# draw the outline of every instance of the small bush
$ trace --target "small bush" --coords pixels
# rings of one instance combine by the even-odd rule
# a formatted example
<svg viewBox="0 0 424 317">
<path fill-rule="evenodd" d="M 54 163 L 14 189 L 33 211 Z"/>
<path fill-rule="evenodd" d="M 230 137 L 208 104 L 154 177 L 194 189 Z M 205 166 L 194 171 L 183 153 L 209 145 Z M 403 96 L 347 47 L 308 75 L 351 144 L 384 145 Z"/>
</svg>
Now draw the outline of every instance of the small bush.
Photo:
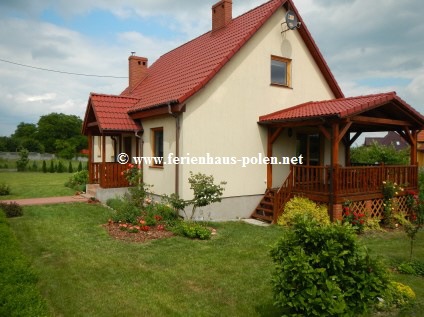
<svg viewBox="0 0 424 317">
<path fill-rule="evenodd" d="M 364 231 L 383 231 L 383 230 L 380 225 L 380 219 L 376 218 L 368 218 L 365 220 Z"/>
<path fill-rule="evenodd" d="M 49 173 L 55 173 L 55 168 L 53 160 L 51 160 L 50 163 Z"/>
<path fill-rule="evenodd" d="M 81 160 L 78 165 L 78 167 L 77 171 L 79 172 L 83 170 Z"/>
<path fill-rule="evenodd" d="M 65 169 L 62 162 L 60 160 L 57 167 L 57 170 L 55 170 L 59 173 L 64 173 Z"/>
<path fill-rule="evenodd" d="M 73 168 L 71 160 L 70 162 L 69 160 L 68 173 L 73 173 Z"/>
<path fill-rule="evenodd" d="M 73 189 L 81 191 L 85 191 L 86 184 L 88 183 L 88 171 L 84 170 L 84 171 L 74 173 L 65 184 L 65 186 Z"/>
<path fill-rule="evenodd" d="M 291 226 L 300 218 L 305 218 L 313 220 L 322 225 L 326 225 L 330 224 L 330 219 L 326 207 L 322 205 L 318 205 L 314 202 L 306 198 L 300 197 L 293 197 L 286 205 L 283 213 L 278 220 L 278 224 L 286 226 Z"/>
<path fill-rule="evenodd" d="M 141 214 L 141 213 L 140 209 L 135 206 L 129 201 L 124 201 L 122 205 L 121 205 L 116 209 L 116 213 L 112 216 L 112 220 L 115 222 L 131 223 L 135 225 L 137 224 L 137 219 Z"/>
<path fill-rule="evenodd" d="M 117 210 L 121 208 L 124 203 L 125 202 L 121 199 L 117 198 L 111 198 L 106 201 L 106 205 L 115 210 Z"/>
<path fill-rule="evenodd" d="M 274 304 L 281 309 L 282 313 L 292 316 L 352 316 L 363 313 L 370 307 L 376 304 L 386 289 L 388 281 L 386 269 L 377 261 L 371 258 L 365 250 L 359 244 L 354 230 L 351 226 L 343 225 L 319 226 L 316 221 L 303 220 L 293 224 L 293 230 L 286 230 L 283 236 L 271 250 L 271 254 L 275 267 L 272 279 L 272 283 L 274 295 Z"/>
<path fill-rule="evenodd" d="M 409 262 L 404 262 L 398 265 L 396 268 L 398 272 L 403 274 L 420 275 L 424 276 L 424 264 L 423 262 L 415 261 L 411 261 Z"/>
<path fill-rule="evenodd" d="M 206 240 L 210 239 L 211 235 L 211 231 L 207 228 L 204 226 L 198 223 L 189 222 L 185 222 L 181 221 L 173 228 L 173 232 L 178 235 L 187 237 L 191 239 L 195 239 Z"/>
<path fill-rule="evenodd" d="M 43 173 L 47 173 L 47 168 L 46 161 L 43 161 L 42 167 L 42 171 Z"/>
<path fill-rule="evenodd" d="M 21 206 L 15 202 L 7 203 L 0 202 L 0 209 L 4 211 L 5 215 L 9 218 L 22 216 L 23 214 L 23 210 Z"/>
<path fill-rule="evenodd" d="M 10 195 L 10 187 L 9 185 L 4 183 L 0 183 L 0 196 Z"/>
<path fill-rule="evenodd" d="M 39 171 L 38 170 L 38 166 L 36 161 L 33 161 L 31 170 L 35 172 Z"/>
<path fill-rule="evenodd" d="M 377 308 L 381 310 L 390 310 L 394 308 L 402 309 L 409 308 L 415 303 L 416 296 L 412 289 L 408 286 L 401 283 L 392 281 L 389 284 L 382 298 L 382 301 L 378 304 Z"/>
</svg>

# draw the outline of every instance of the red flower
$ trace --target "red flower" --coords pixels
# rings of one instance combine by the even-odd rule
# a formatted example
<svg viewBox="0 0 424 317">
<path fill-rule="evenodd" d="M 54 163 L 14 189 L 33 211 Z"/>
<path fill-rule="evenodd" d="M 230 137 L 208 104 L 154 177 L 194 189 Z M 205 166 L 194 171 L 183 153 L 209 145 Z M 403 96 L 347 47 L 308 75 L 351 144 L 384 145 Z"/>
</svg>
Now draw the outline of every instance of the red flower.
<svg viewBox="0 0 424 317">
<path fill-rule="evenodd" d="M 135 166 L 133 164 L 129 164 L 128 167 L 133 168 Z"/>
<path fill-rule="evenodd" d="M 148 226 L 142 226 L 141 229 L 142 231 L 146 231 L 146 232 L 150 230 L 150 227 Z"/>
<path fill-rule="evenodd" d="M 124 172 L 121 172 L 122 177 L 124 174 Z"/>
<path fill-rule="evenodd" d="M 344 207 L 343 210 L 348 211 L 350 209 L 348 207 Z"/>
<path fill-rule="evenodd" d="M 141 169 L 143 167 L 140 165 L 139 164 L 138 169 Z"/>
<path fill-rule="evenodd" d="M 162 225 L 158 225 L 157 228 L 158 231 L 160 231 L 164 230 L 164 226 Z"/>
<path fill-rule="evenodd" d="M 349 216 L 350 214 L 350 213 L 346 211 L 344 214 L 346 215 L 344 216 Z"/>
<path fill-rule="evenodd" d="M 158 221 L 162 220 L 164 218 L 162 216 L 156 215 L 153 217 Z"/>
<path fill-rule="evenodd" d="M 364 217 L 366 215 L 362 213 L 357 216 L 361 217 Z"/>
<path fill-rule="evenodd" d="M 364 224 L 364 220 L 361 219 L 360 222 L 360 224 Z"/>
</svg>

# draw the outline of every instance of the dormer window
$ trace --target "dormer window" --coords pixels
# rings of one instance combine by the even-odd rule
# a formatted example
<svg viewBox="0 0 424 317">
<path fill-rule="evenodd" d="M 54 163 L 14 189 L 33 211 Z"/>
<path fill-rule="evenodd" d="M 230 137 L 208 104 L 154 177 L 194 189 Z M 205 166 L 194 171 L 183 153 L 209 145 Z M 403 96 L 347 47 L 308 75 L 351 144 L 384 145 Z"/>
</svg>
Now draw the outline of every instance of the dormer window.
<svg viewBox="0 0 424 317">
<path fill-rule="evenodd" d="M 271 56 L 271 84 L 274 85 L 286 87 L 291 87 L 291 60 L 286 58 L 275 56 Z"/>
</svg>

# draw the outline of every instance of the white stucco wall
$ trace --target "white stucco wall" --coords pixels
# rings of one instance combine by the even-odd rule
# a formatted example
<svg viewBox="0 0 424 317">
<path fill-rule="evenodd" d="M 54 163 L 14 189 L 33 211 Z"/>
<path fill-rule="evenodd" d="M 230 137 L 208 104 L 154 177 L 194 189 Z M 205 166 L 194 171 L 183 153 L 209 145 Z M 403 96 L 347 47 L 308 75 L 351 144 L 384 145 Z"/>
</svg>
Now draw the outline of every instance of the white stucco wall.
<svg viewBox="0 0 424 317">
<path fill-rule="evenodd" d="M 290 31 L 281 35 L 281 23 L 284 19 L 285 10 L 281 7 L 254 36 L 204 88 L 187 101 L 187 111 L 183 114 L 180 149 L 181 155 L 202 156 L 209 152 L 211 156 L 234 156 L 238 158 L 256 156 L 260 153 L 266 155 L 267 132 L 265 128 L 257 124 L 259 116 L 313 100 L 323 100 L 335 98 L 333 94 L 297 31 Z M 238 165 L 180 165 L 180 188 L 184 198 L 191 198 L 191 192 L 187 180 L 190 171 L 212 174 L 217 181 L 224 180 L 228 182 L 225 192 L 225 197 L 252 195 L 263 193 L 266 187 L 266 165 L 251 165 L 244 168 Z M 271 54 L 292 59 L 292 88 L 270 86 L 270 72 Z M 286 130 L 275 143 L 274 150 L 275 156 L 293 156 L 295 152 L 295 136 L 288 138 Z M 274 168 L 274 186 L 279 186 L 287 175 L 288 167 L 280 165 Z M 159 191 L 162 187 L 156 186 Z"/>
</svg>

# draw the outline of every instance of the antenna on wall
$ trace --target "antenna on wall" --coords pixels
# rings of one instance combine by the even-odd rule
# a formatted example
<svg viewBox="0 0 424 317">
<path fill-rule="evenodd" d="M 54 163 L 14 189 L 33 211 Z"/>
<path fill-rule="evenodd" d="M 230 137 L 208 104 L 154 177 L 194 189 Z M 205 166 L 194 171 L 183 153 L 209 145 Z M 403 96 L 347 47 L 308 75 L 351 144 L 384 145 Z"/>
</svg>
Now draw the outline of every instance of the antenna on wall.
<svg viewBox="0 0 424 317">
<path fill-rule="evenodd" d="M 284 33 L 290 30 L 294 30 L 300 28 L 301 24 L 301 22 L 299 22 L 297 17 L 293 11 L 292 10 L 288 10 L 285 17 L 285 22 L 282 23 L 281 25 L 287 24 L 288 29 L 283 31 L 281 32 Z"/>
</svg>

